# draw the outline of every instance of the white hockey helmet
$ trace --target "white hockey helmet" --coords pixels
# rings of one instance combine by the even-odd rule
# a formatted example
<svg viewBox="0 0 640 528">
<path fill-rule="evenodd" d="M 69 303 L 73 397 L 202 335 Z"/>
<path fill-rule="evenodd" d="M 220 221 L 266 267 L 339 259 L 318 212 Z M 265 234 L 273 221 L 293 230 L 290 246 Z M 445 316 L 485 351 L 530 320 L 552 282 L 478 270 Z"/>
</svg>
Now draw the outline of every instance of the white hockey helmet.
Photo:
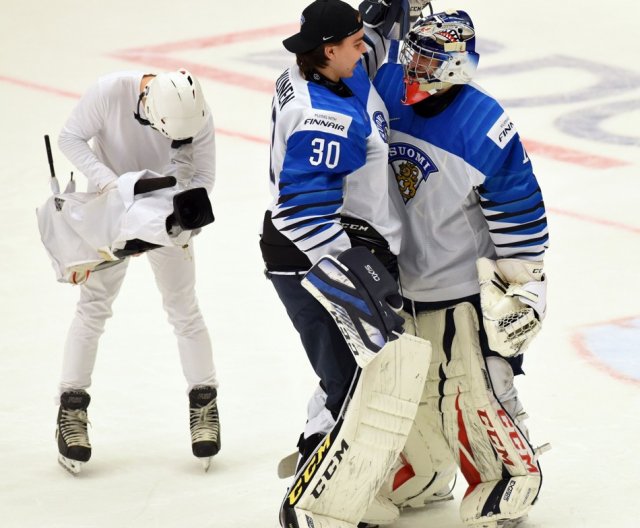
<svg viewBox="0 0 640 528">
<path fill-rule="evenodd" d="M 177 71 L 158 74 L 145 86 L 144 110 L 150 125 L 167 137 L 173 140 L 180 140 L 194 137 L 203 127 L 207 121 L 205 100 L 198 80 L 190 73 L 183 69 Z"/>
</svg>

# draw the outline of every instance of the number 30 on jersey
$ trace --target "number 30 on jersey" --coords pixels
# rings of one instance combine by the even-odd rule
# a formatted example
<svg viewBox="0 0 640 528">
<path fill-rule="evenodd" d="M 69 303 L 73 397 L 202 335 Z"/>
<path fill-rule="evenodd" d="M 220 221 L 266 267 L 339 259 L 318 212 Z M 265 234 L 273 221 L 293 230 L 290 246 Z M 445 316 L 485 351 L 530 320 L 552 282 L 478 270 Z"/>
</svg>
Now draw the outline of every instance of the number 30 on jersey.
<svg viewBox="0 0 640 528">
<path fill-rule="evenodd" d="M 330 141 L 326 142 L 324 138 L 316 138 L 312 140 L 311 145 L 313 149 L 313 155 L 308 159 L 312 166 L 317 166 L 324 164 L 327 168 L 332 169 L 338 165 L 340 156 L 340 143 L 336 141 Z"/>
</svg>

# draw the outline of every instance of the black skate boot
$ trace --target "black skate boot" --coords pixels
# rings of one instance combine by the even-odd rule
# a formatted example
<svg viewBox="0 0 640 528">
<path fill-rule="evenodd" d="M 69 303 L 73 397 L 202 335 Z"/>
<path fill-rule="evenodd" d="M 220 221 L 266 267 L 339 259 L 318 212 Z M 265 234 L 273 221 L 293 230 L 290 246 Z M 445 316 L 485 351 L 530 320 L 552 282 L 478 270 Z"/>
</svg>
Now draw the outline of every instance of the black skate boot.
<svg viewBox="0 0 640 528">
<path fill-rule="evenodd" d="M 61 393 L 60 404 L 57 421 L 56 435 L 59 453 L 58 462 L 73 475 L 80 472 L 82 464 L 88 461 L 91 456 L 91 445 L 89 441 L 87 428 L 88 424 L 87 409 L 90 402 L 90 395 L 83 390 L 74 390 Z"/>
<path fill-rule="evenodd" d="M 195 456 L 201 459 L 205 471 L 208 471 L 212 457 L 216 455 L 221 448 L 219 418 L 217 404 L 217 392 L 216 388 L 208 386 L 200 386 L 192 389 L 189 394 L 190 408 L 190 426 L 192 446 L 192 451 Z"/>
</svg>

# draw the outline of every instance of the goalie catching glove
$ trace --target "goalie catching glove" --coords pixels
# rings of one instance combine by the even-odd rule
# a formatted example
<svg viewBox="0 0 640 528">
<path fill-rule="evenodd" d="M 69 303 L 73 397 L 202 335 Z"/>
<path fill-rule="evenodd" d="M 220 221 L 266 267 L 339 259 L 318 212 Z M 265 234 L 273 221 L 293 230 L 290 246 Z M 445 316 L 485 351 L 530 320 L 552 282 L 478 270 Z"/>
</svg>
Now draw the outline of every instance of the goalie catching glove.
<svg viewBox="0 0 640 528">
<path fill-rule="evenodd" d="M 521 354 L 539 331 L 546 312 L 546 283 L 542 262 L 529 261 L 518 259 L 506 259 L 492 260 L 485 258 L 479 258 L 477 264 L 483 321 L 490 348 L 504 357 L 511 357 Z"/>
<path fill-rule="evenodd" d="M 395 340 L 403 331 L 403 319 L 397 312 L 402 308 L 402 300 L 396 282 L 379 260 L 365 247 L 354 247 L 343 252 L 336 258 L 329 256 L 322 257 L 307 273 L 301 283 L 327 310 L 335 321 L 360 367 L 364 368 L 369 362 L 387 342 Z"/>
</svg>

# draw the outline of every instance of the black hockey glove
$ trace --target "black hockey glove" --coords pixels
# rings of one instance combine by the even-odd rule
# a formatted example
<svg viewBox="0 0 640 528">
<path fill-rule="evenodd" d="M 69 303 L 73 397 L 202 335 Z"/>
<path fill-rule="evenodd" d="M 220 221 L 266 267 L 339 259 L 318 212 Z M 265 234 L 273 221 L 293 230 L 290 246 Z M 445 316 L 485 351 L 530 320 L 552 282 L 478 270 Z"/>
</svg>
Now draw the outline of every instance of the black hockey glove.
<svg viewBox="0 0 640 528">
<path fill-rule="evenodd" d="M 365 0 L 359 4 L 359 8 L 363 21 L 366 26 L 379 29 L 385 38 L 395 38 L 392 34 L 395 23 L 400 23 L 400 35 L 403 35 L 409 28 L 409 13 L 410 9 L 409 0 Z"/>
</svg>

